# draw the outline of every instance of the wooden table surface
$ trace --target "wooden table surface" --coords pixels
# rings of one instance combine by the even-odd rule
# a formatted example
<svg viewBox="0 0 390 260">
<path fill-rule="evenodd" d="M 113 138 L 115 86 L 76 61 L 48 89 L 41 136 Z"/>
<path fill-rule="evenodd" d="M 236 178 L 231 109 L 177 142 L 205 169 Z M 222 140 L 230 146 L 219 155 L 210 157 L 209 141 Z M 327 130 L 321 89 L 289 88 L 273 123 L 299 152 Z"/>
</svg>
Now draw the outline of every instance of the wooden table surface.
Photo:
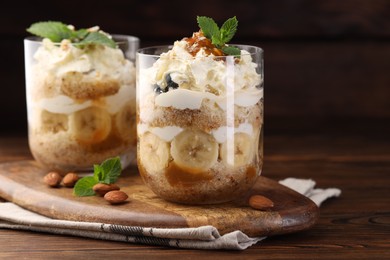
<svg viewBox="0 0 390 260">
<path fill-rule="evenodd" d="M 362 118 L 348 119 L 273 118 L 266 119 L 265 144 L 265 160 L 263 175 L 276 180 L 288 177 L 311 178 L 317 182 L 317 187 L 336 187 L 342 190 L 341 197 L 326 201 L 320 208 L 320 219 L 314 227 L 303 232 L 286 235 L 271 237 L 243 251 L 210 251 L 175 249 L 164 247 L 95 240 L 90 239 L 22 231 L 0 230 L 0 259 L 98 259 L 102 258 L 129 259 L 166 259 L 170 258 L 189 259 L 213 259 L 217 258 L 234 259 L 390 259 L 390 120 Z M 0 163 L 31 158 L 28 148 L 26 135 L 22 134 L 2 134 L 0 138 Z"/>
</svg>

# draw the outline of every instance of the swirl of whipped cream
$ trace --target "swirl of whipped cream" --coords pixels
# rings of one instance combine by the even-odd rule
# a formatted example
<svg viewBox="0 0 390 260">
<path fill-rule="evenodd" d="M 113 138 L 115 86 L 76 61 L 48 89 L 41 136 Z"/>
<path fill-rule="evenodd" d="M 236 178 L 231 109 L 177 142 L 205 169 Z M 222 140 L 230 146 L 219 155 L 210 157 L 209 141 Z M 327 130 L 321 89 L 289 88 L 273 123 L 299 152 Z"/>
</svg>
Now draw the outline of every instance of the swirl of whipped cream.
<svg viewBox="0 0 390 260">
<path fill-rule="evenodd" d="M 64 73 L 78 71 L 76 72 L 87 73 L 93 70 L 97 72 L 109 75 L 113 78 L 121 78 L 123 74 L 122 70 L 129 61 L 125 59 L 123 53 L 120 49 L 110 48 L 105 46 L 99 45 L 83 48 L 83 49 L 75 47 L 69 40 L 63 40 L 60 44 L 54 43 L 48 39 L 44 39 L 42 42 L 42 46 L 38 49 L 34 56 L 34 58 L 39 66 L 43 69 L 52 73 L 57 76 L 64 74 Z"/>
<path fill-rule="evenodd" d="M 256 63 L 252 62 L 252 58 L 249 52 L 242 50 L 240 58 L 229 57 L 225 60 L 218 56 L 212 54 L 208 54 L 202 49 L 193 56 L 188 52 L 187 48 L 188 42 L 184 40 L 174 42 L 173 48 L 167 52 L 162 54 L 158 60 L 148 69 L 141 71 L 143 74 L 140 78 L 141 92 L 141 98 L 153 90 L 151 88 L 143 87 L 143 85 L 157 85 L 161 88 L 168 88 L 166 80 L 168 75 L 174 83 L 178 85 L 178 89 L 170 89 L 169 91 L 159 94 L 156 98 L 156 105 L 166 107 L 172 106 L 178 109 L 199 109 L 203 99 L 207 98 L 216 102 L 224 110 L 231 99 L 235 105 L 242 106 L 251 106 L 257 103 L 263 96 L 263 88 L 258 88 L 262 82 L 262 76 L 256 71 L 257 67 Z"/>
<path fill-rule="evenodd" d="M 108 78 L 119 81 L 121 86 L 118 92 L 112 95 L 105 97 L 103 103 L 111 114 L 118 112 L 123 105 L 130 100 L 135 100 L 135 68 L 133 63 L 125 58 L 124 54 L 121 50 L 100 45 L 81 49 L 76 47 L 68 40 L 63 40 L 60 44 L 54 43 L 48 39 L 44 39 L 41 45 L 33 56 L 36 61 L 34 71 L 46 72 L 44 73 L 36 73 L 36 76 L 46 77 L 48 73 L 56 78 L 61 78 L 61 76 L 69 72 L 80 72 L 87 78 L 92 81 L 96 78 Z M 39 102 L 41 107 L 51 112 L 68 114 L 90 106 L 93 104 L 91 100 L 74 100 L 69 97 L 59 93 L 59 95 L 42 98 Z"/>
<path fill-rule="evenodd" d="M 226 95 L 227 83 L 232 80 L 234 91 L 252 89 L 260 85 L 262 80 L 261 75 L 256 72 L 257 64 L 252 62 L 251 54 L 243 49 L 240 57 L 237 61 L 232 57 L 230 61 L 234 67 L 234 71 L 229 71 L 228 64 L 230 60 L 225 61 L 212 54 L 207 55 L 202 49 L 194 57 L 186 49 L 188 43 L 184 40 L 174 42 L 173 48 L 168 52 L 161 54 L 160 59 L 153 64 L 151 75 L 154 75 L 151 82 L 160 85 L 164 80 L 166 75 L 169 73 L 173 81 L 177 83 L 180 87 L 202 92 L 213 92 L 218 95 Z M 231 73 L 235 75 L 228 75 Z"/>
</svg>

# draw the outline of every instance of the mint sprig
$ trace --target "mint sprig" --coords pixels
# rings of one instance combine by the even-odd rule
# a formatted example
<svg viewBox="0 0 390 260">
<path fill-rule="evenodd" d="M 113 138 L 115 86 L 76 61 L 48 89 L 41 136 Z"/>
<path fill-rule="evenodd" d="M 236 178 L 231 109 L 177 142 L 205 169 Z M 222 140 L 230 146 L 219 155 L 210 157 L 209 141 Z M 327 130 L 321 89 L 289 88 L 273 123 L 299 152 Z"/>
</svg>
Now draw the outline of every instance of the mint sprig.
<svg viewBox="0 0 390 260">
<path fill-rule="evenodd" d="M 102 183 L 109 184 L 115 183 L 119 177 L 122 169 L 121 170 L 121 165 L 119 157 L 114 157 L 116 158 L 109 159 L 105 161 L 101 164 L 99 165 L 94 165 L 94 175 L 96 174 L 98 181 Z"/>
<path fill-rule="evenodd" d="M 116 43 L 105 35 L 101 33 L 97 32 L 89 32 L 91 33 L 87 33 L 85 37 L 81 38 L 83 39 L 76 45 L 81 45 L 94 44 L 100 44 L 105 45 L 109 47 L 114 48 L 116 47 Z"/>
<path fill-rule="evenodd" d="M 211 18 L 204 16 L 198 16 L 197 19 L 198 24 L 203 33 L 205 37 L 211 40 L 214 45 L 228 55 L 233 55 L 235 56 L 240 55 L 240 51 L 237 47 L 225 45 L 232 39 L 235 34 L 237 30 L 238 25 L 238 21 L 235 16 L 226 20 L 220 28 L 218 26 L 216 22 Z"/>
<path fill-rule="evenodd" d="M 230 18 L 224 22 L 220 29 L 221 40 L 225 43 L 229 42 L 232 39 L 235 34 L 237 30 L 238 25 L 238 21 L 235 16 L 232 18 Z"/>
<path fill-rule="evenodd" d="M 91 196 L 95 195 L 95 193 L 92 188 L 96 184 L 100 182 L 94 177 L 96 176 L 87 176 L 78 180 L 74 187 L 74 195 L 81 197 L 84 196 Z"/>
<path fill-rule="evenodd" d="M 61 22 L 53 21 L 49 21 L 45 22 L 38 22 L 31 25 L 27 30 L 28 32 L 32 34 L 43 38 L 47 38 L 54 42 L 60 42 L 65 39 L 69 40 L 77 46 L 81 48 L 91 44 L 104 45 L 112 48 L 116 48 L 117 44 L 105 34 L 101 32 L 97 31 L 90 31 L 86 29 L 73 30 L 66 25 Z"/>
<path fill-rule="evenodd" d="M 30 33 L 40 37 L 47 38 L 54 42 L 59 42 L 63 40 L 64 39 L 70 39 L 74 37 L 73 34 L 72 30 L 69 28 L 64 24 L 60 22 L 39 22 L 31 25 L 27 30 Z"/>
<path fill-rule="evenodd" d="M 78 180 L 74 187 L 73 193 L 77 196 L 91 196 L 96 194 L 93 190 L 93 186 L 99 183 L 110 184 L 115 183 L 119 177 L 121 173 L 122 169 L 121 163 L 119 157 L 115 157 L 106 160 L 99 165 L 94 165 L 94 176 L 87 176 L 82 178 Z"/>
</svg>

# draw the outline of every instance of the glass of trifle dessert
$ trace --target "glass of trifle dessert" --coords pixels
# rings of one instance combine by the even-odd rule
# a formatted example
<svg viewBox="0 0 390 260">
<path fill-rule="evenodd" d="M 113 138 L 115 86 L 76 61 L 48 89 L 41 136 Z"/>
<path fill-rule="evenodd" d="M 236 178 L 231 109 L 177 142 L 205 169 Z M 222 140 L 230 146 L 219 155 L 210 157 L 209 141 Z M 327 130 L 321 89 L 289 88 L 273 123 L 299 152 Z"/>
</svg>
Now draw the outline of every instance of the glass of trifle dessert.
<svg viewBox="0 0 390 260">
<path fill-rule="evenodd" d="M 91 169 L 93 165 L 101 162 L 110 157 L 119 156 L 123 167 L 128 166 L 131 162 L 135 162 L 136 153 L 135 68 L 135 53 L 139 46 L 139 38 L 125 35 L 110 35 L 101 30 L 97 26 L 86 29 L 77 30 L 71 25 L 67 25 L 60 22 L 39 22 L 32 25 L 26 30 L 34 35 L 24 39 L 25 54 L 26 92 L 28 123 L 28 135 L 30 149 L 34 158 L 45 167 L 54 170 L 64 173 L 70 171 L 85 171 Z"/>
<path fill-rule="evenodd" d="M 259 47 L 244 45 L 227 45 L 236 31 L 238 22 L 235 17 L 229 19 L 219 28 L 212 18 L 205 17 L 197 17 L 201 30 L 190 37 L 174 42 L 174 46 L 159 46 L 140 49 L 137 53 L 137 156 L 138 168 L 143 180 L 151 190 L 162 198 L 174 202 L 188 204 L 210 204 L 230 201 L 241 196 L 253 186 L 261 172 L 263 159 L 262 145 L 263 107 L 263 51 Z"/>
</svg>

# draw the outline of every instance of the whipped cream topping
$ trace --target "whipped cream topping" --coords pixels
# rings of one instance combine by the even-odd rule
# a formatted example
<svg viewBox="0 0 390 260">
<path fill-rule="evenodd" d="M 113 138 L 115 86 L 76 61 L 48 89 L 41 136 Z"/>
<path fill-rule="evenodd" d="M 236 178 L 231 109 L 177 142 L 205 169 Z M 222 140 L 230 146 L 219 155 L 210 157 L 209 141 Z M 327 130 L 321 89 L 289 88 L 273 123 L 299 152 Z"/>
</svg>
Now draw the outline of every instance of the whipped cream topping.
<svg viewBox="0 0 390 260">
<path fill-rule="evenodd" d="M 135 100 L 135 68 L 133 63 L 125 58 L 123 52 L 119 49 L 110 48 L 105 46 L 99 45 L 82 49 L 73 46 L 69 40 L 64 40 L 59 44 L 54 43 L 48 39 L 44 39 L 41 45 L 33 56 L 37 63 L 34 66 L 34 71 L 40 72 L 44 71 L 47 73 L 36 73 L 34 77 L 39 76 L 44 77 L 48 74 L 59 78 L 66 73 L 71 72 L 82 72 L 84 76 L 90 80 L 106 78 L 114 79 L 119 81 L 121 85 L 118 92 L 112 95 L 100 98 L 98 104 L 106 108 L 110 114 L 114 114 L 119 111 L 124 104 L 130 100 Z M 75 100 L 65 95 L 60 94 L 52 97 L 42 98 L 39 102 L 39 106 L 53 113 L 58 113 L 69 114 L 79 110 L 84 109 L 97 103 L 90 100 Z"/>
<path fill-rule="evenodd" d="M 187 50 L 187 41 L 183 40 L 175 42 L 173 48 L 168 52 L 161 54 L 160 58 L 148 69 L 141 70 L 140 85 L 140 98 L 154 94 L 152 86 L 158 85 L 162 89 L 170 86 L 166 81 L 168 74 L 172 81 L 178 85 L 177 89 L 170 88 L 167 92 L 156 95 L 155 105 L 166 107 L 174 107 L 178 109 L 199 109 L 203 99 L 208 99 L 213 100 L 225 111 L 229 98 L 233 100 L 235 105 L 247 107 L 254 105 L 263 97 L 263 89 L 258 87 L 262 84 L 262 76 L 256 70 L 257 64 L 253 62 L 250 53 L 242 49 L 240 59 L 235 59 L 233 56 L 224 58 L 208 54 L 201 48 L 193 57 Z"/>
<path fill-rule="evenodd" d="M 96 75 L 100 74 L 105 75 L 110 75 L 111 78 L 121 79 L 128 68 L 131 62 L 125 59 L 123 53 L 120 49 L 99 45 L 88 46 L 82 49 L 74 46 L 72 44 L 69 40 L 63 40 L 60 44 L 54 43 L 48 39 L 44 39 L 41 46 L 34 55 L 34 59 L 36 60 L 39 67 L 57 76 L 70 72 L 93 73 Z"/>
<path fill-rule="evenodd" d="M 247 123 L 243 123 L 236 127 L 232 127 L 222 126 L 214 130 L 210 133 L 215 139 L 220 144 L 225 143 L 228 138 L 231 139 L 235 133 L 244 133 L 252 136 L 254 132 L 252 124 Z M 137 129 L 138 135 L 142 135 L 148 131 L 157 136 L 161 139 L 167 142 L 171 142 L 174 138 L 176 136 L 184 130 L 183 128 L 177 126 L 155 127 L 150 127 L 146 124 L 138 124 Z"/>
</svg>

